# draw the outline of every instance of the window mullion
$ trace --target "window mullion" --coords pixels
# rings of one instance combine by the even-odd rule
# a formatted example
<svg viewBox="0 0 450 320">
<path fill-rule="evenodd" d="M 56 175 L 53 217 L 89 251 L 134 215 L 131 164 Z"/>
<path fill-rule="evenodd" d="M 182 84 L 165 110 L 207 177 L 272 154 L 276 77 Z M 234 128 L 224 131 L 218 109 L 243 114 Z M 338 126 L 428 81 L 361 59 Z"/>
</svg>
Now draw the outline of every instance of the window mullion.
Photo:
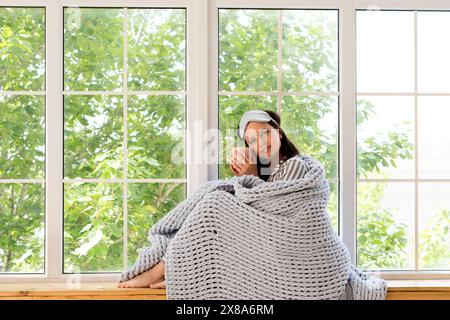
<svg viewBox="0 0 450 320">
<path fill-rule="evenodd" d="M 218 30 L 219 21 L 218 6 L 216 1 L 210 1 L 207 10 L 208 29 L 209 31 L 207 35 L 208 43 L 208 58 L 207 71 L 209 87 L 208 92 L 208 102 L 210 107 L 208 111 L 208 129 L 210 129 L 208 139 L 211 143 L 211 146 L 208 146 L 208 158 L 211 158 L 208 168 L 208 180 L 216 179 L 218 178 L 219 168 L 218 164 L 222 157 L 219 153 L 220 148 L 219 125 L 219 101 L 218 97 L 219 91 L 218 87 L 219 73 L 219 28 Z M 212 134 L 214 130 L 218 134 Z"/>
<path fill-rule="evenodd" d="M 124 137 L 123 141 L 124 163 L 124 170 L 123 175 L 124 179 L 123 188 L 123 269 L 126 270 L 128 266 L 128 203 L 127 199 L 128 191 L 128 149 L 127 145 L 128 133 L 127 117 L 128 101 L 128 30 L 128 9 L 123 7 L 123 20 L 124 18 L 123 27 L 123 127 Z"/>
<path fill-rule="evenodd" d="M 340 234 L 349 251 L 352 263 L 356 264 L 356 158 L 356 104 L 355 87 L 356 71 L 355 36 L 356 38 L 355 10 L 351 1 L 343 1 L 343 6 L 340 11 L 339 16 L 339 28 L 340 66 L 339 70 L 340 84 L 340 121 L 339 125 L 340 139 L 340 178 L 341 176 L 339 209 L 340 215 Z"/>
<path fill-rule="evenodd" d="M 414 13 L 414 94 L 415 92 L 414 99 L 414 142 L 414 159 L 415 163 L 414 182 L 414 203 L 415 201 L 414 210 L 414 270 L 417 272 L 419 269 L 419 238 L 418 240 L 419 231 L 418 226 L 419 222 L 418 215 L 419 217 L 418 208 L 419 203 L 418 198 L 418 142 L 418 95 L 417 97 L 418 89 L 418 24 L 417 20 L 418 14 L 416 10 Z"/>
<path fill-rule="evenodd" d="M 62 250 L 63 228 L 63 112 L 63 29 L 63 13 L 62 6 L 57 2 L 50 2 L 46 7 L 46 118 L 46 167 L 46 185 L 45 208 L 46 213 L 45 226 L 45 268 L 46 276 L 50 279 L 54 279 L 61 278 L 62 274 L 63 248 Z"/>
<path fill-rule="evenodd" d="M 204 134 L 208 128 L 208 115 L 211 109 L 208 106 L 208 89 L 209 87 L 208 78 L 203 75 L 208 74 L 208 21 L 205 17 L 208 11 L 208 1 L 192 0 L 187 7 L 187 27 L 186 31 L 187 51 L 186 59 L 187 69 L 186 76 L 187 88 L 186 104 L 185 108 L 186 112 L 185 148 L 185 154 L 184 158 L 187 163 L 187 196 L 194 192 L 200 184 L 207 181 L 208 177 L 208 167 L 203 152 L 206 148 L 206 137 L 204 140 Z"/>
<path fill-rule="evenodd" d="M 282 52 L 283 46 L 282 48 L 283 43 L 282 38 L 283 40 L 283 10 L 279 9 L 281 10 L 278 10 L 278 62 L 277 85 L 277 111 L 282 117 L 281 113 L 282 109 L 283 89 L 282 84 L 283 78 L 282 80 L 283 72 L 282 68 L 283 64 L 283 50 Z"/>
</svg>

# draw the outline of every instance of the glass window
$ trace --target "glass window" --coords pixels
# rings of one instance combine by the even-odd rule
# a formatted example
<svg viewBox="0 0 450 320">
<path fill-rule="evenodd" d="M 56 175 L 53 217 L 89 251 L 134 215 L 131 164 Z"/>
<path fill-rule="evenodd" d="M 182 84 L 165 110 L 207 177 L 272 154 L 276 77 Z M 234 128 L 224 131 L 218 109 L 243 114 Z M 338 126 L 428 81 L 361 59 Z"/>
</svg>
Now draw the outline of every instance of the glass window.
<svg viewBox="0 0 450 320">
<path fill-rule="evenodd" d="M 0 273 L 44 273 L 44 254 L 45 242 L 44 229 L 45 214 L 44 210 L 45 196 L 45 50 L 45 8 L 7 7 L 0 7 Z"/>
<path fill-rule="evenodd" d="M 186 118 L 185 75 L 186 71 L 186 9 L 64 8 L 64 189 L 64 272 L 120 272 L 125 266 L 134 262 L 140 248 L 149 245 L 146 233 L 155 222 L 185 197 L 186 163 L 177 163 L 172 160 L 173 149 L 184 153 L 184 138 Z"/>
<path fill-rule="evenodd" d="M 450 238 L 448 212 L 448 184 L 444 180 L 449 178 L 450 144 L 447 121 L 450 114 L 448 78 L 448 45 L 442 40 L 450 12 L 404 11 L 357 11 L 357 18 L 357 163 L 357 248 L 358 266 L 378 270 L 449 270 Z"/>
</svg>

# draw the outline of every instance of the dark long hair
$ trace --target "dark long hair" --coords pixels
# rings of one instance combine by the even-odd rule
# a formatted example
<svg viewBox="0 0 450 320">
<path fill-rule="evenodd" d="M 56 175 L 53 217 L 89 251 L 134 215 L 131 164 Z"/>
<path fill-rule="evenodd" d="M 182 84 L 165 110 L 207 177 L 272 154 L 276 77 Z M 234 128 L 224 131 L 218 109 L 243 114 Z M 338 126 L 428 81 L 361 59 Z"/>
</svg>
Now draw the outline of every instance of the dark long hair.
<svg viewBox="0 0 450 320">
<path fill-rule="evenodd" d="M 271 110 L 262 110 L 269 114 L 275 122 L 271 120 L 269 123 L 274 129 L 278 129 L 281 134 L 281 142 L 279 151 L 280 161 L 285 161 L 299 154 L 300 153 L 296 146 L 289 139 L 281 128 L 281 119 L 278 113 Z M 261 168 L 269 166 L 271 164 L 263 164 L 260 160 L 259 155 L 257 155 L 257 160 L 258 176 L 266 182 L 271 175 L 265 175 L 261 174 Z M 244 138 L 245 147 L 249 147 L 247 143 Z"/>
</svg>

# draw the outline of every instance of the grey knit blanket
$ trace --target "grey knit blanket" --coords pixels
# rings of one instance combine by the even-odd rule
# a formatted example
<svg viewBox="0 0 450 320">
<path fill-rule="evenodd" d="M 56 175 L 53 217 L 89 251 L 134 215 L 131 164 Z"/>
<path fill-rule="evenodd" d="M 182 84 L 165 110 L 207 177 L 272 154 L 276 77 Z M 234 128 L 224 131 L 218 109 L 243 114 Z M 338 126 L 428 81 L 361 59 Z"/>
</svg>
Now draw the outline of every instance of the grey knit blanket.
<svg viewBox="0 0 450 320">
<path fill-rule="evenodd" d="M 203 184 L 191 195 L 174 208 L 151 228 L 149 234 L 150 246 L 142 249 L 136 262 L 130 269 L 123 272 L 121 281 L 126 281 L 153 267 L 165 254 L 166 262 L 166 285 L 167 299 L 363 299 L 385 299 L 387 289 L 385 281 L 366 274 L 351 264 L 347 249 L 333 228 L 327 210 L 330 188 L 324 176 L 324 168 L 318 160 L 308 155 L 300 155 L 311 167 L 302 179 L 266 182 L 258 177 L 249 175 L 210 181 Z"/>
</svg>

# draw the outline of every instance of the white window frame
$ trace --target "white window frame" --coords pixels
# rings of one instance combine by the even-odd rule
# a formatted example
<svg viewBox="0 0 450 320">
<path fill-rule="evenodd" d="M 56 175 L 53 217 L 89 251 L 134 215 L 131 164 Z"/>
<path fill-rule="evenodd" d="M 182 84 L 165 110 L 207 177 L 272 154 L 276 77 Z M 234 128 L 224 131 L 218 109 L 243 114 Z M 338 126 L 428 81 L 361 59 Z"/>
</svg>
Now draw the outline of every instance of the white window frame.
<svg viewBox="0 0 450 320">
<path fill-rule="evenodd" d="M 204 163 L 204 152 L 211 143 L 217 143 L 212 136 L 203 136 L 203 130 L 218 128 L 218 8 L 324 9 L 335 9 L 339 10 L 339 134 L 339 181 L 340 195 L 339 204 L 341 237 L 348 248 L 353 263 L 356 262 L 356 92 L 356 54 L 355 23 L 356 9 L 450 10 L 450 2 L 445 0 L 247 0 L 71 0 L 3 0 L 1 6 L 9 6 L 46 7 L 46 32 L 46 53 L 46 148 L 45 253 L 45 274 L 0 274 L 0 282 L 56 282 L 79 281 L 88 282 L 117 281 L 121 274 L 63 274 L 63 229 L 63 135 L 63 8 L 68 6 L 103 7 L 182 7 L 187 9 L 187 112 L 186 116 L 187 134 L 187 195 L 191 194 L 201 183 L 218 177 L 218 165 Z M 386 272 L 382 271 L 375 274 L 386 279 L 450 279 L 450 272 L 421 271 L 417 272 Z M 198 124 L 203 124 L 203 128 L 197 128 Z"/>
</svg>

